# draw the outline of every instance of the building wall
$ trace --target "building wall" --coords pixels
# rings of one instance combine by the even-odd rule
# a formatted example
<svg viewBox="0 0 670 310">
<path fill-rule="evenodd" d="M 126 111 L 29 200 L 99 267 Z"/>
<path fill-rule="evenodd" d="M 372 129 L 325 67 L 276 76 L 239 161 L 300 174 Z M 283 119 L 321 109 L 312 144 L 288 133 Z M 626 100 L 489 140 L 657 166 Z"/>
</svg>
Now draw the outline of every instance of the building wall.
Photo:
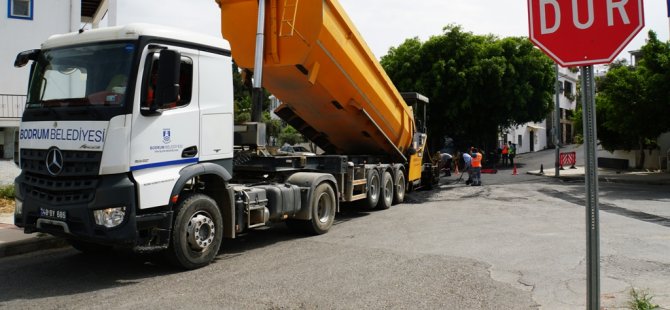
<svg viewBox="0 0 670 310">
<path fill-rule="evenodd" d="M 22 51 L 40 48 L 40 44 L 53 34 L 64 33 L 77 30 L 80 24 L 81 6 L 80 0 L 33 0 L 33 6 L 32 19 L 17 19 L 8 17 L 9 0 L 0 0 L 0 39 L 2 47 L 0 51 L 0 102 L 2 111 L 9 111 L 17 115 L 3 115 L 3 129 L 0 133 L 3 152 L 0 157 L 5 158 L 12 158 L 14 154 L 15 133 L 22 109 L 14 108 L 16 102 L 23 104 L 27 89 L 30 65 L 22 68 L 14 68 L 13 64 L 17 54 Z"/>
<path fill-rule="evenodd" d="M 641 168 L 650 170 L 669 169 L 668 164 L 670 152 L 670 133 L 666 133 L 659 136 L 658 141 L 659 148 L 651 151 L 645 150 L 644 162 Z M 628 166 L 632 169 L 636 167 L 637 162 L 641 160 L 641 155 L 639 150 L 626 151 L 620 150 L 615 150 L 614 152 L 610 152 L 599 147 L 597 157 L 624 159 L 628 160 Z"/>
<path fill-rule="evenodd" d="M 191 0 L 187 1 L 181 0 L 108 0 L 108 12 L 100 23 L 100 27 L 110 26 L 125 25 L 131 23 L 148 23 L 169 26 L 205 34 L 217 37 L 221 37 L 220 24 L 220 10 L 217 4 L 214 0 Z"/>
<path fill-rule="evenodd" d="M 29 66 L 18 69 L 13 67 L 13 63 L 17 54 L 24 50 L 40 48 L 40 44 L 53 34 L 70 32 L 71 26 L 71 0 L 34 0 L 33 9 L 33 20 L 7 18 L 9 0 L 0 0 L 0 38 L 3 43 L 0 52 L 0 94 L 25 95 L 26 91 L 29 71 Z M 75 18 L 78 22 L 81 13 L 77 10 Z M 72 0 L 76 4 L 81 2 Z"/>
<path fill-rule="evenodd" d="M 529 123 L 517 127 L 509 128 L 501 134 L 500 142 L 512 141 L 517 144 L 517 153 L 535 152 L 554 147 L 554 132 L 555 114 L 554 109 L 556 105 L 555 94 L 552 97 L 552 112 L 548 114 L 546 119 L 539 123 Z M 571 144 L 574 132 L 569 114 L 576 109 L 576 102 L 578 75 L 565 68 L 559 68 L 559 81 L 561 84 L 561 91 L 559 95 L 559 106 L 561 110 L 560 133 L 560 144 Z M 531 146 L 531 135 L 533 135 L 533 143 Z"/>
<path fill-rule="evenodd" d="M 667 170 L 665 171 L 670 171 L 670 132 L 663 134 L 659 137 L 658 142 L 661 152 L 661 168 L 663 168 Z"/>
<path fill-rule="evenodd" d="M 511 141 L 516 144 L 517 154 L 540 151 L 548 148 L 548 142 L 546 124 L 546 120 L 539 123 L 529 123 L 508 129 L 507 134 L 503 134 L 500 141 Z"/>
</svg>

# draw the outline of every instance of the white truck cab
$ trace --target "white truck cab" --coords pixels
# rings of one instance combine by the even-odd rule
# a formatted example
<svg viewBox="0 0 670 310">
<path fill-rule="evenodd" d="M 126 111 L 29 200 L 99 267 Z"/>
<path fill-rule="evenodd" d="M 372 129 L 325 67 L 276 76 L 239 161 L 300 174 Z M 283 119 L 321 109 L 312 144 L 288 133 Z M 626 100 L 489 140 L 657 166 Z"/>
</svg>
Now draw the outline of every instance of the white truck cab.
<svg viewBox="0 0 670 310">
<path fill-rule="evenodd" d="M 27 232 L 44 231 L 73 240 L 81 247 L 86 243 L 123 244 L 139 247 L 167 246 L 170 213 L 168 206 L 175 203 L 178 184 L 189 180 L 182 170 L 211 170 L 224 181 L 231 179 L 233 151 L 233 100 L 232 65 L 229 45 L 225 40 L 152 25 L 134 24 L 126 26 L 52 36 L 40 48 L 19 54 L 15 65 L 20 66 L 33 59 L 26 109 L 20 125 L 19 142 L 21 175 L 16 179 L 17 193 L 16 224 Z"/>
</svg>

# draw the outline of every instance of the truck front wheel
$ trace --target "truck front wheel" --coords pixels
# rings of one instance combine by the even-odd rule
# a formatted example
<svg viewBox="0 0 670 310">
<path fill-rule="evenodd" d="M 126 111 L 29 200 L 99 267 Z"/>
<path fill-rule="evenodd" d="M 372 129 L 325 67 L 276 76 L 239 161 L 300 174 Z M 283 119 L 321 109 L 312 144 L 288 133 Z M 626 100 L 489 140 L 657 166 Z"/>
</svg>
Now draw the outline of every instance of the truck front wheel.
<svg viewBox="0 0 670 310">
<path fill-rule="evenodd" d="M 177 265 L 187 269 L 195 269 L 208 265 L 218 253 L 223 237 L 223 221 L 221 213 L 215 201 L 209 197 L 203 194 L 194 194 L 187 197 L 179 203 L 170 245 L 168 251 L 170 260 Z"/>
</svg>

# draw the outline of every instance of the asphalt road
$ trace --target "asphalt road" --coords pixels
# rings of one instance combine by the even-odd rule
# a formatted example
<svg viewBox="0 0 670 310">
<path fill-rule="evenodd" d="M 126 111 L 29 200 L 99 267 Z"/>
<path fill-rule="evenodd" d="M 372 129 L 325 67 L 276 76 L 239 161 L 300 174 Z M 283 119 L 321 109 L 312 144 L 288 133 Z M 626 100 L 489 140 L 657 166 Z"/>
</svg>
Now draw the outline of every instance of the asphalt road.
<svg viewBox="0 0 670 310">
<path fill-rule="evenodd" d="M 501 170 L 497 175 L 483 175 L 483 187 L 466 187 L 454 176 L 444 179 L 438 190 L 413 192 L 406 203 L 384 211 L 366 212 L 353 208 L 346 208 L 328 234 L 314 237 L 305 237 L 291 233 L 281 224 L 226 243 L 213 265 L 195 271 L 183 272 L 133 256 L 89 257 L 68 248 L 0 259 L 0 308 L 78 309 L 115 308 L 296 309 L 333 308 L 340 309 L 383 308 L 460 309 L 585 309 L 586 290 L 584 185 L 522 174 L 512 175 L 510 170 Z M 609 308 L 624 307 L 631 287 L 649 290 L 657 304 L 670 308 L 670 194 L 666 187 L 641 185 L 601 184 L 601 304 Z"/>
</svg>

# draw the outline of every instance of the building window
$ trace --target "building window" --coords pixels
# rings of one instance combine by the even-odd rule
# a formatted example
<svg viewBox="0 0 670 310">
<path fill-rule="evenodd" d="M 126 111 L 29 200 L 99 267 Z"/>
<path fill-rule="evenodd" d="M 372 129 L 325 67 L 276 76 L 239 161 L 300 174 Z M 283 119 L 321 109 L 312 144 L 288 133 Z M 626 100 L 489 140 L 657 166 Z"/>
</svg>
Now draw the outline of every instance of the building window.
<svg viewBox="0 0 670 310">
<path fill-rule="evenodd" d="M 567 95 L 572 95 L 573 91 L 573 87 L 571 82 L 567 81 L 564 81 L 564 93 L 567 97 Z"/>
<path fill-rule="evenodd" d="M 8 0 L 8 18 L 24 19 L 33 20 L 33 0 Z"/>
<path fill-rule="evenodd" d="M 518 139 L 517 143 L 519 147 L 522 147 L 523 137 L 522 135 L 518 135 Z"/>
</svg>

